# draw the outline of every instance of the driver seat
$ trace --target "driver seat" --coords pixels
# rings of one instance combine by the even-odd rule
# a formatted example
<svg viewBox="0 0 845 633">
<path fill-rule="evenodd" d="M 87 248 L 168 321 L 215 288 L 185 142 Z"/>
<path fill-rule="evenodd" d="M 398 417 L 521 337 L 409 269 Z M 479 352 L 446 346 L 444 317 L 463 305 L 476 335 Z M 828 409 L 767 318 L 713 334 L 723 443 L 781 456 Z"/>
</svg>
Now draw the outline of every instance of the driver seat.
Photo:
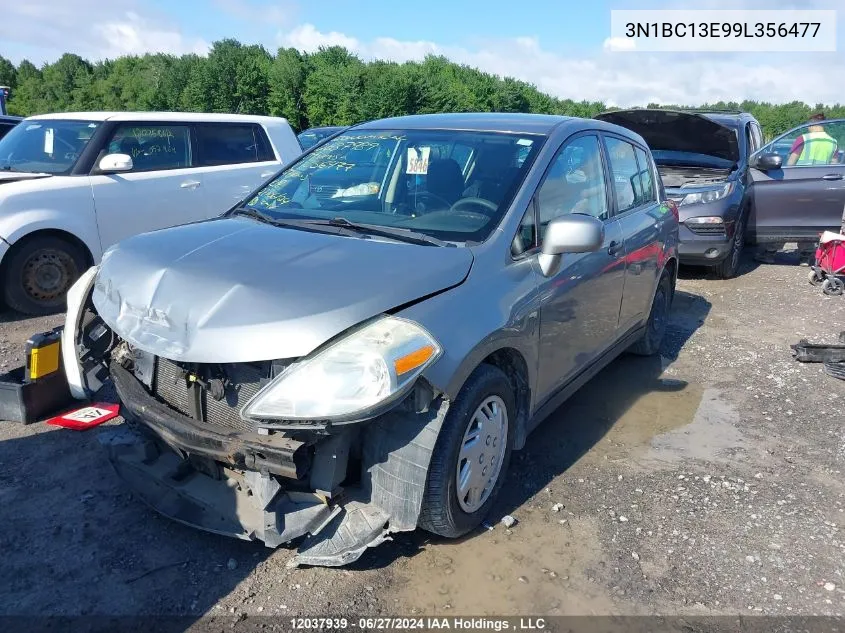
<svg viewBox="0 0 845 633">
<path fill-rule="evenodd" d="M 427 175 L 426 187 L 428 192 L 447 201 L 451 205 L 462 197 L 465 184 L 460 165 L 453 159 L 435 159 L 430 162 Z"/>
</svg>

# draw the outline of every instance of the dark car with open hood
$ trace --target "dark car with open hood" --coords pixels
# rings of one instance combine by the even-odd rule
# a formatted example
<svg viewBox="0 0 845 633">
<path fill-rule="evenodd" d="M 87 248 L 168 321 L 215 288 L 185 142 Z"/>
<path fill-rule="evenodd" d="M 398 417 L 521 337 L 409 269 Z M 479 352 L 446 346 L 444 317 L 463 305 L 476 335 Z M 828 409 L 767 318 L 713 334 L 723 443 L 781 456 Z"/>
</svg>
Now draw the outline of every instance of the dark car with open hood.
<svg viewBox="0 0 845 633">
<path fill-rule="evenodd" d="M 107 443 L 115 470 L 139 496 L 164 515 L 207 530 L 274 546 L 301 538 L 296 564 L 343 565 L 396 532 L 422 527 L 445 537 L 459 537 L 476 528 L 490 511 L 506 475 L 511 451 L 523 448 L 527 434 L 593 375 L 624 351 L 656 355 L 666 328 L 677 272 L 677 207 L 664 197 L 648 147 L 640 136 L 607 122 L 555 116 L 492 113 L 412 116 L 369 122 L 342 132 L 307 152 L 222 217 L 135 236 L 114 246 L 70 290 L 62 347 L 71 393 L 85 398 L 110 379 L 126 420 Z M 636 165 L 625 186 L 614 186 L 617 156 Z"/>
<path fill-rule="evenodd" d="M 726 111 L 675 111 L 659 109 L 635 109 L 602 113 L 596 118 L 625 127 L 641 135 L 649 143 L 668 197 L 678 202 L 681 220 L 679 253 L 682 263 L 710 266 L 719 277 L 728 278 L 736 275 L 743 246 L 748 243 L 776 248 L 790 242 L 815 244 L 823 230 L 839 230 L 845 207 L 845 120 L 811 121 L 785 133 L 765 144 L 759 124 L 750 113 Z"/>
</svg>

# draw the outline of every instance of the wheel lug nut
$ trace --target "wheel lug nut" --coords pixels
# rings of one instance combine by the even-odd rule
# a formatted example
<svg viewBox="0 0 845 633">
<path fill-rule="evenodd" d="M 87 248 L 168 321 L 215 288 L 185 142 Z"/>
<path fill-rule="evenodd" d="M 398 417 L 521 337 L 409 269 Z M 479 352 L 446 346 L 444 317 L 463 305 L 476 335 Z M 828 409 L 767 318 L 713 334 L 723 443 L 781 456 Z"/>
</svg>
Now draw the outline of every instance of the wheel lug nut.
<svg viewBox="0 0 845 633">
<path fill-rule="evenodd" d="M 484 455 L 483 454 L 479 456 L 479 464 L 483 464 L 484 459 Z"/>
<path fill-rule="evenodd" d="M 482 475 L 485 476 L 486 476 L 487 472 L 487 468 L 486 467 L 482 469 Z"/>
</svg>

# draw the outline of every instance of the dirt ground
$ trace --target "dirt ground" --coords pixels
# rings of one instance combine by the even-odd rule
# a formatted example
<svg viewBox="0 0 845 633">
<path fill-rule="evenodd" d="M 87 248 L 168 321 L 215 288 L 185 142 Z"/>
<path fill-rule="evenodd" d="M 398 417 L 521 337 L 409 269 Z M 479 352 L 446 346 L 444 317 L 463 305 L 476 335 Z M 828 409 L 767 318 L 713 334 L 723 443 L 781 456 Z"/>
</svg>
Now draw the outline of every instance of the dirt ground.
<svg viewBox="0 0 845 633">
<path fill-rule="evenodd" d="M 487 528 L 459 541 L 446 541 L 417 530 L 370 551 L 351 568 L 287 570 L 292 552 L 206 534 L 161 518 L 132 497 L 112 473 L 96 431 L 74 432 L 45 426 L 0 423 L 0 552 L 0 615 L 159 615 L 256 617 L 261 615 L 652 614 L 763 614 L 840 615 L 845 613 L 845 428 L 845 383 L 824 375 L 821 366 L 794 362 L 788 346 L 802 338 L 831 343 L 845 327 L 845 297 L 826 297 L 806 282 L 807 270 L 785 253 L 776 265 L 758 266 L 748 259 L 739 279 L 719 282 L 690 269 L 681 274 L 669 335 L 658 359 L 623 357 L 593 380 L 530 437 L 526 449 L 515 455 L 503 494 Z M 8 314 L 0 316 L 0 364 L 5 370 L 20 362 L 26 336 L 59 323 L 62 318 L 20 319 Z M 507 513 L 518 521 L 509 531 L 498 520 Z"/>
</svg>

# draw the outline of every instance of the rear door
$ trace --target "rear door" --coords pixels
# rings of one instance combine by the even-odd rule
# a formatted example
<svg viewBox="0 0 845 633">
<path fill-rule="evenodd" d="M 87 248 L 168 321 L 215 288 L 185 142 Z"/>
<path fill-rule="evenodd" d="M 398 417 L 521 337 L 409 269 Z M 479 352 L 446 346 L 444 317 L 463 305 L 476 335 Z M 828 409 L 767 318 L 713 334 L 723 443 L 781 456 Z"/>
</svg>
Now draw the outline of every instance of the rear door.
<svg viewBox="0 0 845 633">
<path fill-rule="evenodd" d="M 604 162 L 600 139 L 597 133 L 585 133 L 566 141 L 551 162 L 546 175 L 535 196 L 536 213 L 539 220 L 539 241 L 540 245 L 549 222 L 556 217 L 571 213 L 585 213 L 599 218 L 605 223 L 605 242 L 597 252 L 563 255 L 558 272 L 550 277 L 540 277 L 540 340 L 538 387 L 538 399 L 546 400 L 614 343 L 618 334 L 618 321 L 624 281 L 624 247 L 619 223 L 613 216 L 608 171 Z"/>
<path fill-rule="evenodd" d="M 197 165 L 204 178 L 208 218 L 221 214 L 243 199 L 280 169 L 280 162 L 276 158 L 266 134 L 260 125 L 252 123 L 204 123 L 195 125 L 197 156 Z"/>
<path fill-rule="evenodd" d="M 100 158 L 107 153 L 126 153 L 133 159 L 133 169 L 128 172 L 109 174 L 97 173 L 96 164 L 89 178 L 96 211 L 98 228 L 103 249 L 131 235 L 194 221 L 207 217 L 206 204 L 203 195 L 203 176 L 198 168 L 194 167 L 190 124 L 145 121 L 141 122 L 122 122 L 117 125 L 100 153 Z"/>
<path fill-rule="evenodd" d="M 756 156 L 770 151 L 782 156 L 783 165 L 781 169 L 765 171 L 752 167 L 750 171 L 752 182 L 752 211 L 749 221 L 749 232 L 759 242 L 815 241 L 823 230 L 839 230 L 845 208 L 845 120 L 809 124 L 787 133 L 764 146 Z M 812 143 L 820 137 L 816 128 L 835 141 L 832 152 L 805 152 L 802 157 L 796 150 L 803 149 L 801 142 Z M 825 146 L 831 146 L 827 139 L 821 138 Z"/>
<path fill-rule="evenodd" d="M 661 259 L 663 250 L 661 240 L 664 218 L 660 212 L 656 184 L 657 180 L 656 171 L 648 152 L 624 138 L 605 133 L 604 140 L 614 185 L 613 191 L 617 210 L 617 219 L 625 245 L 624 261 L 625 277 L 624 290 L 620 312 L 620 333 L 624 332 L 642 323 L 649 314 L 653 293 L 662 264 Z"/>
</svg>

